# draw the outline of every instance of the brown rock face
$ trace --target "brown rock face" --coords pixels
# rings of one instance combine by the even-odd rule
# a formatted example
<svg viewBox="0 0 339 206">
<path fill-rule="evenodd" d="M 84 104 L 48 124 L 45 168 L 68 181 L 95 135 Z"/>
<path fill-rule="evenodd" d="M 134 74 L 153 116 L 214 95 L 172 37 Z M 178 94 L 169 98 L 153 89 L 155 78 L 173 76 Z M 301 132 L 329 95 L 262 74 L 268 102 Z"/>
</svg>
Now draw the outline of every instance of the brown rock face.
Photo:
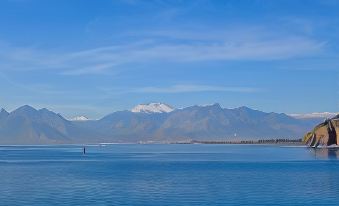
<svg viewBox="0 0 339 206">
<path fill-rule="evenodd" d="M 339 115 L 337 115 L 337 116 L 331 119 L 327 119 L 322 123 L 316 126 L 313 130 L 313 131 L 307 133 L 304 137 L 304 141 L 308 146 L 313 147 L 317 147 L 320 145 L 322 146 L 339 145 Z"/>
</svg>

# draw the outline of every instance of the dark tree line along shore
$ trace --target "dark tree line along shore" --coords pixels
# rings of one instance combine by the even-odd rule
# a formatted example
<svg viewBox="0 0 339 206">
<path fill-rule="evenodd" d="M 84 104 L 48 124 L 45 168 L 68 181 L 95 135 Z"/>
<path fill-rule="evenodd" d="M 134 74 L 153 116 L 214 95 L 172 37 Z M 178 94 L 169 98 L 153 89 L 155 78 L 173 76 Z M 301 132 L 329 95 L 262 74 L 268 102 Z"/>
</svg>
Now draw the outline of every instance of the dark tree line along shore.
<svg viewBox="0 0 339 206">
<path fill-rule="evenodd" d="M 302 143 L 302 139 L 263 139 L 261 140 L 246 140 L 228 141 L 198 141 L 194 140 L 190 142 L 192 143 L 209 144 L 300 144 Z"/>
</svg>

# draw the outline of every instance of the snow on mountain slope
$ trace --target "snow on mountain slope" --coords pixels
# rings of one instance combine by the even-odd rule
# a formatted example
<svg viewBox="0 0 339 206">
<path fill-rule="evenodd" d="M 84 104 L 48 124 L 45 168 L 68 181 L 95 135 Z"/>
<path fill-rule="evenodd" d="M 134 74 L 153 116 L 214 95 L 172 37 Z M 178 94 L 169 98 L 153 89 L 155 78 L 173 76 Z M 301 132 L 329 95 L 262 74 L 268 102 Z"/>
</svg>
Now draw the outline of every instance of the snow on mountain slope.
<svg viewBox="0 0 339 206">
<path fill-rule="evenodd" d="M 314 112 L 316 113 L 302 114 L 290 114 L 288 115 L 297 119 L 305 119 L 322 118 L 330 118 L 334 117 L 337 113 L 325 112 Z"/>
<path fill-rule="evenodd" d="M 175 109 L 169 105 L 162 103 L 150 103 L 148 104 L 140 104 L 134 107 L 131 111 L 135 113 L 168 113 L 173 111 Z"/>
<path fill-rule="evenodd" d="M 89 119 L 87 117 L 83 116 L 78 116 L 74 117 L 70 120 L 73 121 L 88 121 Z"/>
</svg>

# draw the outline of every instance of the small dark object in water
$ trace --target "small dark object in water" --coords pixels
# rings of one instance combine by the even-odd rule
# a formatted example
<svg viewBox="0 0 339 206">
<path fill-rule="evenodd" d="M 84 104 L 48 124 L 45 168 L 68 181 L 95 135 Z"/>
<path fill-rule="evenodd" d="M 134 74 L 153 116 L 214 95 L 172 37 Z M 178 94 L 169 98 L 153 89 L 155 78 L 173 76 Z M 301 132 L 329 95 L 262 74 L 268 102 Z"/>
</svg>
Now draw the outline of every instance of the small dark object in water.
<svg viewBox="0 0 339 206">
<path fill-rule="evenodd" d="M 86 147 L 83 147 L 83 154 L 86 154 Z"/>
</svg>

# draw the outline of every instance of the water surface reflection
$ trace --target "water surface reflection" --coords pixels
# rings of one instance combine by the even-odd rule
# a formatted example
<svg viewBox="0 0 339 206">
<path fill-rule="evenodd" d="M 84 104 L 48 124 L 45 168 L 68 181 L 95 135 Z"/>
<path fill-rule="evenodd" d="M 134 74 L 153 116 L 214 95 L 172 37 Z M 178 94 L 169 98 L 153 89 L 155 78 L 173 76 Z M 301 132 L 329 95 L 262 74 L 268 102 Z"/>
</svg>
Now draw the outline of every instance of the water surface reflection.
<svg viewBox="0 0 339 206">
<path fill-rule="evenodd" d="M 310 152 L 313 154 L 316 159 L 332 160 L 336 160 L 339 159 L 339 148 L 321 148 L 313 149 L 315 148 L 310 148 Z"/>
</svg>

